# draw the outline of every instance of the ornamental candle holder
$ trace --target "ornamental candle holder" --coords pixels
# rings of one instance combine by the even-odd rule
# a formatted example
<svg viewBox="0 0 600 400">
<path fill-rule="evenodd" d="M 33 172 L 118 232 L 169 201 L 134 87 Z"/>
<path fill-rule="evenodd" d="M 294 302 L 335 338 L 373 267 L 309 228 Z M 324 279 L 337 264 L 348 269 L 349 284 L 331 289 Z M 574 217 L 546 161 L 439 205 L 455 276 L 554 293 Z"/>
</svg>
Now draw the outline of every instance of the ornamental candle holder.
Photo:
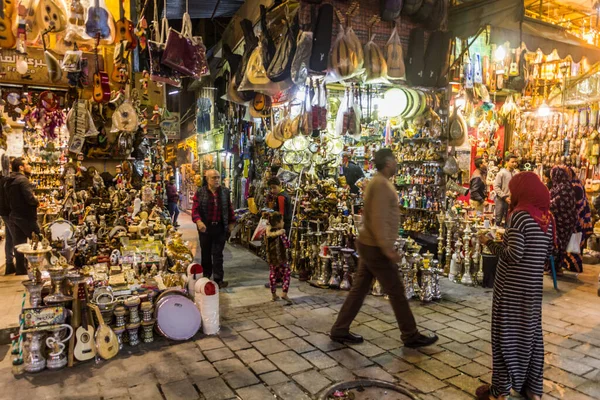
<svg viewBox="0 0 600 400">
<path fill-rule="evenodd" d="M 28 262 L 28 274 L 30 279 L 37 284 L 42 283 L 42 271 L 46 262 L 47 253 L 53 250 L 52 249 L 47 241 L 43 240 L 41 244 L 37 242 L 20 244 L 15 246 L 15 250 L 23 254 Z"/>
<path fill-rule="evenodd" d="M 472 286 L 473 282 L 471 274 L 471 227 L 467 221 L 464 232 L 464 243 L 465 247 L 464 264 L 464 268 L 461 280 L 461 284 Z"/>
<path fill-rule="evenodd" d="M 460 272 L 461 257 L 462 245 L 462 241 L 459 236 L 456 242 L 454 252 L 451 256 L 451 261 L 450 270 L 448 275 L 448 279 L 452 282 L 457 283 L 457 277 Z"/>
<path fill-rule="evenodd" d="M 330 272 L 329 272 L 331 260 L 332 260 L 332 256 L 328 255 L 319 255 L 320 261 L 318 269 L 315 269 L 316 275 L 315 273 L 316 279 L 316 285 L 323 286 L 327 284 L 330 278 Z"/>
<path fill-rule="evenodd" d="M 412 284 L 413 280 L 413 270 L 411 266 L 407 261 L 406 257 L 403 258 L 400 264 L 400 269 L 402 276 L 402 280 L 404 287 L 405 293 L 405 297 L 409 300 L 415 296 L 414 288 Z"/>
<path fill-rule="evenodd" d="M 451 268 L 452 252 L 452 232 L 455 222 L 451 217 L 447 217 L 445 221 L 446 230 L 447 230 L 446 246 L 445 251 L 446 249 L 446 257 L 444 271 L 444 276 L 449 276 Z"/>
<path fill-rule="evenodd" d="M 36 282 L 32 280 L 27 280 L 21 283 L 25 288 L 28 294 L 29 301 L 30 307 L 34 308 L 42 306 L 42 296 L 43 282 Z"/>
<path fill-rule="evenodd" d="M 340 263 L 339 259 L 341 254 L 341 246 L 330 246 L 329 249 L 330 250 L 332 259 L 331 264 L 331 273 L 330 278 L 328 282 L 329 287 L 334 289 L 339 288 L 341 280 L 340 275 Z"/>
<path fill-rule="evenodd" d="M 42 343 L 45 332 L 41 331 L 36 332 L 31 332 L 26 334 L 27 338 L 28 347 L 27 353 L 25 357 L 24 364 L 24 369 L 26 372 L 33 373 L 41 371 L 46 368 L 46 360 L 43 354 Z"/>
<path fill-rule="evenodd" d="M 437 239 L 438 243 L 438 247 L 437 252 L 438 259 L 441 263 L 444 252 L 444 229 L 445 215 L 443 211 L 437 215 L 437 219 L 439 224 L 439 230 Z"/>
<path fill-rule="evenodd" d="M 433 277 L 432 275 L 433 285 L 432 298 L 434 301 L 438 301 L 442 299 L 442 296 L 440 286 L 440 278 L 443 274 L 443 270 L 440 268 L 440 264 L 439 260 L 432 260 L 432 267 Z"/>
<path fill-rule="evenodd" d="M 429 260 L 423 260 L 423 267 L 421 270 L 421 284 L 419 296 L 421 302 L 426 303 L 433 301 L 433 276 L 432 272 L 429 267 Z"/>
<path fill-rule="evenodd" d="M 72 297 L 64 295 L 61 291 L 61 285 L 64 278 L 68 270 L 62 267 L 64 266 L 59 266 L 56 268 L 49 268 L 48 271 L 52 284 L 53 290 L 51 294 L 47 296 L 44 300 L 46 304 L 53 304 L 62 302 L 71 301 Z"/>
</svg>

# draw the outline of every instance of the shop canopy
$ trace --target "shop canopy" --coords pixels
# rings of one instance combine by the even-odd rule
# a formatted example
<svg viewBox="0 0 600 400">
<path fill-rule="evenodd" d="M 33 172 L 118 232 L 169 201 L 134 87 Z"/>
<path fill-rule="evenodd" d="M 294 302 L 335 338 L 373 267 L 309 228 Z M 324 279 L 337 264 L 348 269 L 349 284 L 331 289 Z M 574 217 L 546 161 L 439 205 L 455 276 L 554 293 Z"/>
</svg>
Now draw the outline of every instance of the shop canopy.
<svg viewBox="0 0 600 400">
<path fill-rule="evenodd" d="M 477 34 L 481 28 L 490 27 L 490 43 L 499 45 L 510 42 L 513 47 L 518 47 L 521 41 L 531 52 L 540 49 L 545 54 L 550 54 L 555 48 L 562 59 L 570 55 L 574 62 L 579 62 L 584 55 L 590 63 L 600 62 L 600 49 L 569 33 L 564 28 L 525 16 L 523 0 L 476 0 L 451 8 L 449 12 L 449 30 L 453 32 L 453 35 L 462 39 L 467 39 Z"/>
</svg>

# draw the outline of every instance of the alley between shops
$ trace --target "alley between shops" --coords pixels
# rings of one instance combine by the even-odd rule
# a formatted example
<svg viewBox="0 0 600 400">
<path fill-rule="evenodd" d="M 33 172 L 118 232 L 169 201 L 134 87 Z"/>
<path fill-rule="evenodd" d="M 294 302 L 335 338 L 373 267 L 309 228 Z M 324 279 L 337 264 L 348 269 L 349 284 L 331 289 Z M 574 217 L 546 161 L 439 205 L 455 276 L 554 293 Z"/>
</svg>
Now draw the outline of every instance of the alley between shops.
<svg viewBox="0 0 600 400">
<path fill-rule="evenodd" d="M 194 399 L 218 400 L 231 399 L 255 400 L 276 399 L 291 400 L 318 399 L 321 391 L 336 382 L 362 377 L 400 383 L 424 400 L 456 400 L 472 398 L 477 387 L 491 380 L 492 357 L 490 340 L 491 290 L 462 286 L 443 281 L 443 302 L 424 305 L 417 301 L 410 303 L 421 330 L 436 333 L 441 338 L 436 345 L 418 350 L 404 349 L 399 339 L 400 334 L 389 303 L 383 298 L 369 296 L 354 324 L 353 331 L 364 336 L 365 342 L 359 345 L 346 346 L 331 342 L 326 335 L 345 297 L 345 292 L 317 289 L 294 279 L 289 293 L 295 304 L 285 307 L 283 302 L 271 302 L 269 291 L 263 286 L 268 277 L 268 268 L 262 260 L 240 246 L 228 245 L 225 252 L 226 278 L 231 286 L 221 292 L 221 333 L 210 338 L 199 334 L 191 341 L 181 343 L 159 338 L 155 343 L 125 348 L 116 358 L 109 361 L 90 362 L 55 372 L 48 371 L 35 375 L 13 375 L 9 345 L 0 346 L 0 398 L 113 400 Z M 588 266 L 582 276 L 561 279 L 558 293 L 553 289 L 550 278 L 546 278 L 544 295 L 543 316 L 546 355 L 544 397 L 574 400 L 600 398 L 600 299 L 596 293 L 599 268 Z M 195 252 L 197 245 L 196 233 L 189 216 L 181 214 L 182 231 Z M 22 290 L 13 284 L 14 297 L 20 297 Z M 11 313 L 9 305 L 1 304 L 2 314 Z"/>
</svg>

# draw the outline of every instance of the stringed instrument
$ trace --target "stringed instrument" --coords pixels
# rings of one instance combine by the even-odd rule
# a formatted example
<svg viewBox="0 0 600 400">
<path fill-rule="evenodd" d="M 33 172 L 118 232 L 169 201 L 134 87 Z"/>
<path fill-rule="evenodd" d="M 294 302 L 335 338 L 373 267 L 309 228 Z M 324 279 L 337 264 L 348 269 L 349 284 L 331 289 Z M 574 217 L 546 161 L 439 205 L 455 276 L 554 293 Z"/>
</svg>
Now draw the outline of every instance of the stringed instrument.
<svg viewBox="0 0 600 400">
<path fill-rule="evenodd" d="M 123 5 L 123 0 L 119 1 L 120 19 L 116 23 L 116 27 L 115 44 L 122 42 L 127 42 L 126 50 L 134 50 L 137 46 L 137 38 L 134 32 L 134 25 L 130 20 L 125 17 L 125 13 Z"/>
<path fill-rule="evenodd" d="M 100 0 L 94 0 L 94 6 L 88 8 L 88 16 L 85 25 L 85 31 L 90 37 L 95 38 L 106 39 L 110 37 L 110 28 L 109 21 L 110 15 L 106 8 L 100 5 Z"/>
<path fill-rule="evenodd" d="M 81 326 L 79 326 L 75 332 L 75 336 L 76 342 L 73 353 L 75 358 L 79 361 L 86 361 L 95 357 L 96 353 L 96 347 L 94 343 L 94 328 L 90 325 L 88 325 L 88 315 L 85 288 L 85 284 L 80 284 L 78 290 L 77 297 L 82 307 L 80 308 L 81 318 Z"/>
<path fill-rule="evenodd" d="M 95 313 L 99 323 L 95 337 L 96 349 L 99 356 L 106 360 L 110 359 L 117 355 L 119 350 L 119 344 L 117 336 L 109 326 L 105 324 L 99 309 L 97 305 L 93 304 L 88 305 Z"/>
<path fill-rule="evenodd" d="M 52 0 L 39 0 L 36 13 L 37 15 L 37 20 L 38 24 L 42 29 L 52 31 L 56 33 L 64 31 L 67 27 L 67 18 L 66 11 L 61 4 Z"/>
<path fill-rule="evenodd" d="M 95 51 L 96 71 L 93 75 L 93 97 L 96 102 L 100 103 L 104 103 L 110 101 L 110 87 L 108 74 L 100 69 L 98 54 L 98 48 L 100 37 L 100 33 L 97 36 L 97 42 L 95 47 Z"/>
<path fill-rule="evenodd" d="M 125 49 L 127 45 L 127 41 L 123 41 L 115 46 L 115 55 L 113 65 L 113 69 L 111 73 L 111 80 L 116 83 L 125 84 L 129 81 L 129 66 L 128 57 L 129 53 Z"/>
<path fill-rule="evenodd" d="M 60 64 L 54 55 L 47 49 L 45 36 L 47 35 L 50 30 L 45 30 L 42 34 L 42 41 L 44 52 L 44 57 L 48 71 L 50 81 L 54 83 L 59 81 L 62 77 L 62 69 L 60 68 Z"/>
<path fill-rule="evenodd" d="M 138 42 L 141 50 L 145 50 L 147 47 L 147 40 L 148 42 L 147 35 L 148 23 L 145 17 L 142 17 L 138 22 L 137 27 L 136 25 L 135 33 L 138 38 Z"/>
<path fill-rule="evenodd" d="M 15 10 L 13 0 L 0 0 L 0 48 L 5 49 L 10 49 L 16 46 L 16 39 L 15 35 L 13 31 L 13 20 L 12 16 Z"/>
</svg>

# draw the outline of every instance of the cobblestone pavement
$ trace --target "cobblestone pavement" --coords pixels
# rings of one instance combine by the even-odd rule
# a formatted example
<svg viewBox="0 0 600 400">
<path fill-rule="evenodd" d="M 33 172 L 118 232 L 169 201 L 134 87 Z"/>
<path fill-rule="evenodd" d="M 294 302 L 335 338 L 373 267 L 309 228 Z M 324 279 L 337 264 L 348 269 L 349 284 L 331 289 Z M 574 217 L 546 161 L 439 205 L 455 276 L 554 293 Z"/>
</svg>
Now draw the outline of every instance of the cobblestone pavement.
<svg viewBox="0 0 600 400">
<path fill-rule="evenodd" d="M 316 399 L 322 390 L 336 382 L 363 377 L 396 382 L 415 392 L 422 399 L 469 399 L 479 385 L 490 381 L 492 364 L 490 339 L 491 291 L 443 282 L 444 301 L 427 305 L 412 301 L 412 308 L 421 330 L 438 333 L 440 340 L 436 345 L 419 350 L 404 349 L 399 339 L 400 335 L 390 305 L 385 299 L 369 296 L 353 326 L 353 331 L 364 336 L 365 344 L 346 346 L 331 342 L 326 335 L 345 297 L 345 293 L 314 288 L 294 280 L 289 294 L 295 303 L 285 307 L 282 302 L 271 302 L 269 291 L 261 285 L 267 280 L 267 268 L 263 262 L 243 249 L 228 245 L 226 275 L 233 285 L 220 294 L 222 330 L 216 337 L 196 336 L 193 341 L 180 343 L 159 339 L 154 344 L 128 348 L 113 360 L 87 363 L 57 372 L 48 371 L 34 375 L 13 376 L 7 346 L 0 347 L 0 399 L 144 399 L 264 400 L 277 398 L 285 400 Z M 543 316 L 546 355 L 544 399 L 600 399 L 600 299 L 596 295 L 599 267 L 587 267 L 584 275 L 559 282 L 561 291 L 555 292 L 548 277 L 545 286 Z"/>
</svg>

